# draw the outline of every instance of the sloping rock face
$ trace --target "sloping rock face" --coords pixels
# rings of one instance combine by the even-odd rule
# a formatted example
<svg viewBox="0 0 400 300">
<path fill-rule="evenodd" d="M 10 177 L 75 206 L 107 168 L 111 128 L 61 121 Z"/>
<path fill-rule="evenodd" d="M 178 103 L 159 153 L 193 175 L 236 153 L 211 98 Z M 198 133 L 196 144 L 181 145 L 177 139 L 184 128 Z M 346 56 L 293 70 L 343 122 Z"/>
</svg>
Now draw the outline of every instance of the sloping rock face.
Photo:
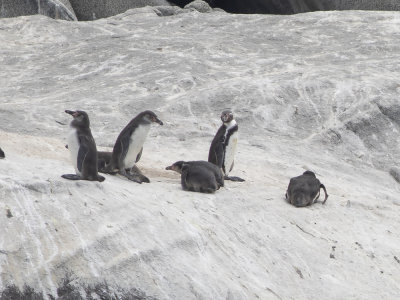
<svg viewBox="0 0 400 300">
<path fill-rule="evenodd" d="M 97 19 L 113 16 L 124 12 L 129 9 L 142 7 L 147 6 L 167 6 L 172 5 L 166 0 L 71 0 L 71 3 L 73 6 L 77 16 L 80 21 L 96 20 Z"/>
<path fill-rule="evenodd" d="M 71 5 L 68 0 L 1 0 L 0 11 L 0 18 L 5 18 L 28 15 L 40 14 L 48 16 L 52 18 L 58 19 L 69 20 L 77 20 L 77 19 Z"/>
<path fill-rule="evenodd" d="M 13 284 L 21 288 L 26 284 L 44 295 L 66 295 L 63 282 L 73 285 L 80 295 L 85 295 L 88 288 L 106 282 L 109 288 L 100 288 L 103 293 L 125 295 L 125 290 L 146 299 L 317 299 L 395 299 L 399 296 L 400 258 L 400 185 L 392 177 L 398 177 L 399 143 L 398 99 L 400 94 L 398 61 L 400 50 L 400 14 L 396 12 L 322 12 L 288 16 L 254 15 L 232 15 L 220 12 L 201 14 L 197 10 L 161 18 L 149 7 L 129 11 L 117 16 L 92 22 L 65 22 L 40 16 L 0 19 L 0 145 L 6 154 L 0 166 L 0 290 L 13 291 Z M 152 183 L 139 185 L 109 174 L 103 183 L 63 180 L 60 175 L 74 171 L 65 145 L 70 117 L 64 113 L 64 109 L 80 109 L 88 112 L 94 137 L 100 150 L 110 150 L 121 129 L 142 110 L 152 109 L 165 125 L 151 128 L 139 166 Z M 227 186 L 212 195 L 182 192 L 178 175 L 167 172 L 164 167 L 178 160 L 206 159 L 210 143 L 220 123 L 219 114 L 228 107 L 234 111 L 239 127 L 238 151 L 232 175 L 247 179 L 242 183 L 225 182 Z M 307 169 L 315 171 L 330 195 L 327 204 L 298 209 L 285 203 L 284 196 L 290 178 L 299 175 Z"/>
</svg>

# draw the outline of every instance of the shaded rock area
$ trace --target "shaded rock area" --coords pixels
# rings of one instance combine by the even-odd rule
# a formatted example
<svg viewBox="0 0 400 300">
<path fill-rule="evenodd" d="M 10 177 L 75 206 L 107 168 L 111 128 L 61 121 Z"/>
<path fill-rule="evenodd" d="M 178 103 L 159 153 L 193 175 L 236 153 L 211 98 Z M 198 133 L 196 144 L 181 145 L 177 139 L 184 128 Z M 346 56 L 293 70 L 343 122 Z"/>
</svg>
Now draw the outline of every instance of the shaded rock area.
<svg viewBox="0 0 400 300">
<path fill-rule="evenodd" d="M 314 11 L 329 10 L 379 10 L 396 11 L 400 10 L 400 2 L 396 0 L 249 0 L 245 1 L 239 0 L 209 0 L 211 1 L 206 1 L 214 7 L 218 7 L 233 13 L 256 13 L 279 14 L 290 14 Z M 185 0 L 172 0 L 170 1 L 183 7 L 192 1 Z"/>
<path fill-rule="evenodd" d="M 76 16 L 72 7 L 69 0 L 0 0 L 0 18 L 5 18 L 21 16 L 28 15 L 41 14 L 55 19 L 72 20 L 77 20 Z"/>
<path fill-rule="evenodd" d="M 129 9 L 142 7 L 147 6 L 171 6 L 170 2 L 166 0 L 100 0 L 70 0 L 72 5 L 79 20 L 82 21 L 94 20 L 108 17 L 122 13 Z"/>
<path fill-rule="evenodd" d="M 63 300 L 93 300 L 97 299 L 112 300 L 157 300 L 155 298 L 148 296 L 143 292 L 135 288 L 129 289 L 124 289 L 117 286 L 111 286 L 104 282 L 93 284 L 83 284 L 78 278 L 65 277 L 57 288 L 56 294 L 44 294 L 42 291 L 38 291 L 25 284 L 21 289 L 15 285 L 9 285 L 0 292 L 0 300 L 42 300 L 46 299 Z"/>
</svg>

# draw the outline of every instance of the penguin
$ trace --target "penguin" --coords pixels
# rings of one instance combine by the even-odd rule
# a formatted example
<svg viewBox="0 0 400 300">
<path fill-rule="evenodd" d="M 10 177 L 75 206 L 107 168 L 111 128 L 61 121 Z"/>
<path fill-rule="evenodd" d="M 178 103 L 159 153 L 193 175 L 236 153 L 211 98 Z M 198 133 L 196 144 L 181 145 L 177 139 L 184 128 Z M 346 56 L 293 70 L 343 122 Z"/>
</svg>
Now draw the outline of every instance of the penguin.
<svg viewBox="0 0 400 300">
<path fill-rule="evenodd" d="M 238 138 L 238 126 L 236 122 L 233 117 L 233 113 L 229 110 L 224 110 L 221 115 L 221 119 L 223 123 L 218 130 L 211 144 L 209 151 L 208 162 L 212 163 L 216 165 L 221 168 L 224 175 L 224 179 L 227 180 L 243 182 L 244 179 L 237 177 L 230 177 L 228 176 L 234 165 L 234 155 L 235 155 Z"/>
<path fill-rule="evenodd" d="M 0 149 L 0 159 L 4 159 L 5 158 L 5 154 L 1 148 Z"/>
<path fill-rule="evenodd" d="M 322 188 L 325 194 L 325 198 L 322 204 L 325 204 L 328 196 L 325 186 L 317 179 L 314 172 L 310 171 L 306 171 L 301 175 L 290 179 L 290 182 L 286 194 L 286 198 L 289 203 L 297 207 L 303 207 L 311 205 L 316 202 L 320 195 L 320 189 Z"/>
<path fill-rule="evenodd" d="M 114 145 L 112 153 L 103 152 L 99 154 L 101 158 L 99 163 L 100 167 L 100 172 L 112 174 L 116 174 L 117 173 L 124 176 L 130 180 L 140 183 L 145 182 L 151 182 L 148 178 L 142 174 L 135 164 L 140 160 L 143 150 L 143 145 L 146 139 L 152 123 L 158 123 L 159 125 L 163 125 L 163 123 L 154 112 L 147 110 L 140 113 L 128 123 L 119 135 Z"/>
<path fill-rule="evenodd" d="M 177 172 L 181 174 L 181 185 L 183 190 L 187 191 L 191 191 L 205 193 L 213 193 L 225 184 L 224 183 L 223 175 L 220 169 L 216 166 L 210 163 L 203 161 L 191 161 L 187 162 L 183 161 L 177 161 L 173 165 L 166 167 L 166 170 L 172 170 Z"/>
<path fill-rule="evenodd" d="M 206 161 L 178 161 L 176 162 L 170 166 L 166 167 L 166 170 L 170 170 L 180 173 L 178 174 L 182 174 L 182 169 L 184 165 L 193 166 L 204 168 L 212 172 L 213 173 L 218 186 L 217 190 L 218 189 L 224 186 L 224 177 L 220 168 L 219 168 L 215 165 Z"/>
<path fill-rule="evenodd" d="M 62 175 L 63 178 L 71 180 L 82 180 L 97 181 L 101 182 L 106 179 L 98 174 L 97 161 L 98 158 L 97 153 L 96 145 L 90 129 L 90 121 L 87 113 L 83 111 L 74 111 L 66 110 L 65 112 L 73 117 L 71 124 L 70 122 L 71 131 L 68 137 L 68 148 L 72 162 L 75 168 L 76 174 L 66 174 Z"/>
</svg>

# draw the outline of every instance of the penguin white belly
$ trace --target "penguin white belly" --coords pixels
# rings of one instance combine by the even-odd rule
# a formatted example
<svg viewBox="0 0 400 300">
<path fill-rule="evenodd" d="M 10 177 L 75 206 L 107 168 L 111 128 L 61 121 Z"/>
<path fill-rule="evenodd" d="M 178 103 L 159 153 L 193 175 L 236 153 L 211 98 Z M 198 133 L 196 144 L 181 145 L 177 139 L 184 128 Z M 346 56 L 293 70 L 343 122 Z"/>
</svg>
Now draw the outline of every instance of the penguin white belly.
<svg viewBox="0 0 400 300">
<path fill-rule="evenodd" d="M 225 149 L 224 163 L 225 169 L 225 175 L 229 176 L 228 175 L 232 167 L 234 162 L 234 158 L 236 150 L 236 148 L 238 140 L 238 133 L 236 132 L 232 134 L 229 139 L 229 142 Z"/>
<path fill-rule="evenodd" d="M 78 154 L 80 146 L 80 145 L 76 129 L 72 128 L 68 136 L 67 142 L 71 160 L 74 167 L 77 175 L 81 175 L 81 173 L 78 169 L 77 165 L 78 159 Z"/>
<path fill-rule="evenodd" d="M 135 165 L 137 156 L 141 150 L 146 139 L 149 131 L 150 129 L 150 124 L 148 125 L 139 125 L 136 129 L 132 134 L 130 138 L 129 144 L 129 148 L 125 158 L 124 161 L 125 168 L 130 168 L 134 166 Z"/>
</svg>

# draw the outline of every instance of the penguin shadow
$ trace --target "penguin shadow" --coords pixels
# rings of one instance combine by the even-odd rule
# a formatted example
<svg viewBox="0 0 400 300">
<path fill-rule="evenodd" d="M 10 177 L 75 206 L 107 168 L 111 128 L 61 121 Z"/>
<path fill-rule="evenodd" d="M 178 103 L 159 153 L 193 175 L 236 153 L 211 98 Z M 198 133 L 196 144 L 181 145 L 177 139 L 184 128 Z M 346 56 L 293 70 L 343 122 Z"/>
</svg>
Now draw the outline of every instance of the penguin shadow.
<svg viewBox="0 0 400 300">
<path fill-rule="evenodd" d="M 0 148 L 0 159 L 4 159 L 5 158 L 5 154 L 3 150 Z"/>
</svg>

